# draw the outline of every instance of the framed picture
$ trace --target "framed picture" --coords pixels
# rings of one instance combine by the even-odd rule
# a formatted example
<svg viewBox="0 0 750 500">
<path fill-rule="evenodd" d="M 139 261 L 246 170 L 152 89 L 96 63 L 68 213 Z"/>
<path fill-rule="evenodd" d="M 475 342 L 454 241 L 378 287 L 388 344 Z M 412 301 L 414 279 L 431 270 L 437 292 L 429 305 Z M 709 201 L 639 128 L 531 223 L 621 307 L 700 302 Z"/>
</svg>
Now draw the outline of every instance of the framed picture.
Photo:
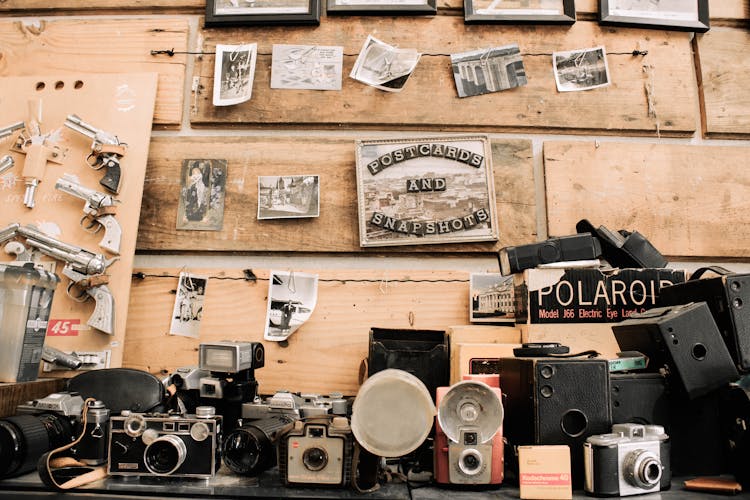
<svg viewBox="0 0 750 500">
<path fill-rule="evenodd" d="M 319 24 L 320 18 L 320 0 L 206 0 L 206 6 L 205 27 L 264 25 L 272 25 Z"/>
<path fill-rule="evenodd" d="M 357 141 L 356 162 L 360 240 L 362 247 L 493 241 L 498 239 L 493 176 L 489 140 L 485 135 L 467 135 L 442 137 L 366 140 Z"/>
<path fill-rule="evenodd" d="M 464 0 L 465 23 L 505 23 L 572 24 L 576 21 L 575 5 L 574 0 Z"/>
<path fill-rule="evenodd" d="M 709 28 L 709 17 L 708 6 L 709 0 L 599 0 L 599 17 L 600 23 L 605 25 L 628 26 L 646 28 L 669 29 L 700 32 L 706 32 Z"/>
<path fill-rule="evenodd" d="M 333 14 L 374 15 L 433 15 L 437 13 L 436 0 L 327 0 L 327 13 Z"/>
</svg>

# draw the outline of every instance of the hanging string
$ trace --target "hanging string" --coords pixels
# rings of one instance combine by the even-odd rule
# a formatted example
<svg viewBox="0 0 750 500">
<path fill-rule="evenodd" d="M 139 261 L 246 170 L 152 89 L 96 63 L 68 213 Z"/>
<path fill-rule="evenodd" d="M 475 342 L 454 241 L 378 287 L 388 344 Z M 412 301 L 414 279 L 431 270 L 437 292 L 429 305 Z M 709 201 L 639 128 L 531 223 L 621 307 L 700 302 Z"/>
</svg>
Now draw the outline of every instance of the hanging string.
<svg viewBox="0 0 750 500">
<path fill-rule="evenodd" d="M 410 278 L 394 279 L 388 278 L 385 283 L 469 283 L 470 279 L 414 279 Z M 208 276 L 208 279 L 213 280 L 244 281 L 252 282 L 263 281 L 269 281 L 269 278 L 263 278 L 257 277 L 251 269 L 244 269 L 242 277 L 224 276 Z M 384 278 L 375 278 L 371 279 L 365 278 L 357 278 L 353 279 L 343 278 L 319 278 L 318 282 L 325 282 L 345 284 L 350 283 L 372 283 L 382 286 L 384 282 Z M 150 274 L 142 272 L 132 273 L 132 278 L 140 280 L 155 278 L 175 279 L 180 275 L 164 274 Z"/>
</svg>

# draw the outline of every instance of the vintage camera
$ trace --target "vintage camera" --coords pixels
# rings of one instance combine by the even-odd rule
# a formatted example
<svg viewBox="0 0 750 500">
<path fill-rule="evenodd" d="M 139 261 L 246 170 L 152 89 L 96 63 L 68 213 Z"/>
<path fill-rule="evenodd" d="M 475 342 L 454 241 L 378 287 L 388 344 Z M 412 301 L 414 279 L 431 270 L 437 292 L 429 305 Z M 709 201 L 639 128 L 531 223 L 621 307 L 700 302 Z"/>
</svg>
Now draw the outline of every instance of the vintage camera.
<svg viewBox="0 0 750 500">
<path fill-rule="evenodd" d="M 242 408 L 242 420 L 261 419 L 276 415 L 286 415 L 296 419 L 330 415 L 347 416 L 349 409 L 349 402 L 339 393 L 334 393 L 328 396 L 323 396 L 315 394 L 307 394 L 293 393 L 286 391 L 279 391 L 264 401 L 257 397 L 252 403 L 243 403 Z"/>
<path fill-rule="evenodd" d="M 612 433 L 590 436 L 584 444 L 585 491 L 597 496 L 625 496 L 656 492 L 670 488 L 671 480 L 670 455 L 670 445 L 669 438 L 661 426 L 627 423 L 613 425 Z"/>
<path fill-rule="evenodd" d="M 186 366 L 178 368 L 161 382 L 170 393 L 170 387 L 174 387 L 175 395 L 170 401 L 169 410 L 173 410 L 182 413 L 194 413 L 196 408 L 201 405 L 200 391 L 201 383 L 201 379 L 212 376 L 208 370 L 202 370 L 196 366 Z"/>
<path fill-rule="evenodd" d="M 523 271 L 544 264 L 567 261 L 589 260 L 598 258 L 602 251 L 600 241 L 589 233 L 581 233 L 579 234 L 549 239 L 542 242 L 518 246 L 511 246 L 501 249 L 498 254 L 501 274 L 505 276 Z"/>
<path fill-rule="evenodd" d="M 350 481 L 352 465 L 353 439 L 348 419 L 340 416 L 327 416 L 295 421 L 293 427 L 281 440 L 279 446 L 279 468 L 282 481 L 286 485 L 297 485 L 346 486 Z"/>
<path fill-rule="evenodd" d="M 215 409 L 209 406 L 197 407 L 195 414 L 183 414 L 137 413 L 125 411 L 119 416 L 111 417 L 108 474 L 123 476 L 165 476 L 187 478 L 209 478 L 214 476 L 220 465 L 220 449 L 222 426 L 222 417 L 215 414 Z"/>
<path fill-rule="evenodd" d="M 504 475 L 504 460 L 502 428 L 503 416 L 502 394 L 498 386 L 498 377 L 494 375 L 465 375 L 463 380 L 449 387 L 438 388 L 437 397 L 438 404 L 434 451 L 434 475 L 436 483 L 460 485 L 497 485 L 502 482 Z M 485 382 L 493 383 L 492 387 Z"/>
</svg>

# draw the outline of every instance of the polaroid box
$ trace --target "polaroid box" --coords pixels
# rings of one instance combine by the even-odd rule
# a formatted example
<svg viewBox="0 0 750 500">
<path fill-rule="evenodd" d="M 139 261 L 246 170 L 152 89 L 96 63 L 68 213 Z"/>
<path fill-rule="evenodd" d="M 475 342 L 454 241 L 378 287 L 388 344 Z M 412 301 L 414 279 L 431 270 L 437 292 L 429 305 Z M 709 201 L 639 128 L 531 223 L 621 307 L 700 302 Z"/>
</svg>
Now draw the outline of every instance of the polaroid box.
<svg viewBox="0 0 750 500">
<path fill-rule="evenodd" d="M 662 268 L 628 269 L 617 269 L 605 272 L 591 268 L 560 269 L 552 268 L 535 268 L 514 275 L 514 293 L 516 304 L 516 321 L 520 324 L 555 323 L 594 323 L 619 322 L 635 312 L 641 312 L 656 306 L 660 288 L 685 281 L 685 271 Z"/>
<path fill-rule="evenodd" d="M 521 347 L 521 343 L 461 343 L 453 344 L 451 348 L 451 354 L 450 383 L 454 384 L 462 380 L 462 375 L 467 374 L 499 374 L 498 359 L 504 357 L 514 357 L 513 348 Z"/>
<path fill-rule="evenodd" d="M 570 448 L 566 445 L 546 445 L 542 446 L 518 446 L 520 499 L 572 499 L 572 490 L 570 456 Z"/>
<path fill-rule="evenodd" d="M 569 347 L 571 353 L 593 350 L 597 351 L 603 359 L 615 359 L 620 349 L 613 332 L 611 323 L 561 323 L 557 324 L 534 324 L 520 325 L 522 342 L 558 342 Z"/>
</svg>

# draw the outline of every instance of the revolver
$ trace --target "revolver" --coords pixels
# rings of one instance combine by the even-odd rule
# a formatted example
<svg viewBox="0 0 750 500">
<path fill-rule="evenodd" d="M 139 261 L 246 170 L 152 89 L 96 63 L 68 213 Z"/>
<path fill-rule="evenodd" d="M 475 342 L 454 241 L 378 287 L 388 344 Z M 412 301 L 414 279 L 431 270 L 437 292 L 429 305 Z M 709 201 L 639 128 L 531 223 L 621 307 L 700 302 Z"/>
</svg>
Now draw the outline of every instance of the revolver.
<svg viewBox="0 0 750 500">
<path fill-rule="evenodd" d="M 127 144 L 120 142 L 117 136 L 97 128 L 85 122 L 76 115 L 68 115 L 64 124 L 68 128 L 92 139 L 91 152 L 86 159 L 87 164 L 95 170 L 106 169 L 104 177 L 99 181 L 101 185 L 111 192 L 118 194 L 120 187 L 121 173 L 120 160 L 127 152 Z"/>
<path fill-rule="evenodd" d="M 103 228 L 104 234 L 99 246 L 114 254 L 119 256 L 122 232 L 122 228 L 114 215 L 115 205 L 121 202 L 112 196 L 86 187 L 80 184 L 74 176 L 66 174 L 56 181 L 56 189 L 85 201 L 83 210 L 84 214 L 80 221 L 81 226 L 88 231 L 96 233 Z"/>
<path fill-rule="evenodd" d="M 16 242 L 10 242 L 5 247 L 6 252 L 15 254 L 18 262 L 36 262 L 38 252 L 66 263 L 61 273 L 70 279 L 67 289 L 68 297 L 82 303 L 90 297 L 95 300 L 95 310 L 86 323 L 91 327 L 110 335 L 114 335 L 115 317 L 115 306 L 114 299 L 107 285 L 110 277 L 104 272 L 116 259 L 107 260 L 104 256 L 60 241 L 47 235 L 30 225 L 22 226 L 16 222 L 0 231 L 0 245 L 21 235 L 25 240 L 26 245 Z M 81 291 L 76 296 L 72 292 L 74 287 Z"/>
</svg>

